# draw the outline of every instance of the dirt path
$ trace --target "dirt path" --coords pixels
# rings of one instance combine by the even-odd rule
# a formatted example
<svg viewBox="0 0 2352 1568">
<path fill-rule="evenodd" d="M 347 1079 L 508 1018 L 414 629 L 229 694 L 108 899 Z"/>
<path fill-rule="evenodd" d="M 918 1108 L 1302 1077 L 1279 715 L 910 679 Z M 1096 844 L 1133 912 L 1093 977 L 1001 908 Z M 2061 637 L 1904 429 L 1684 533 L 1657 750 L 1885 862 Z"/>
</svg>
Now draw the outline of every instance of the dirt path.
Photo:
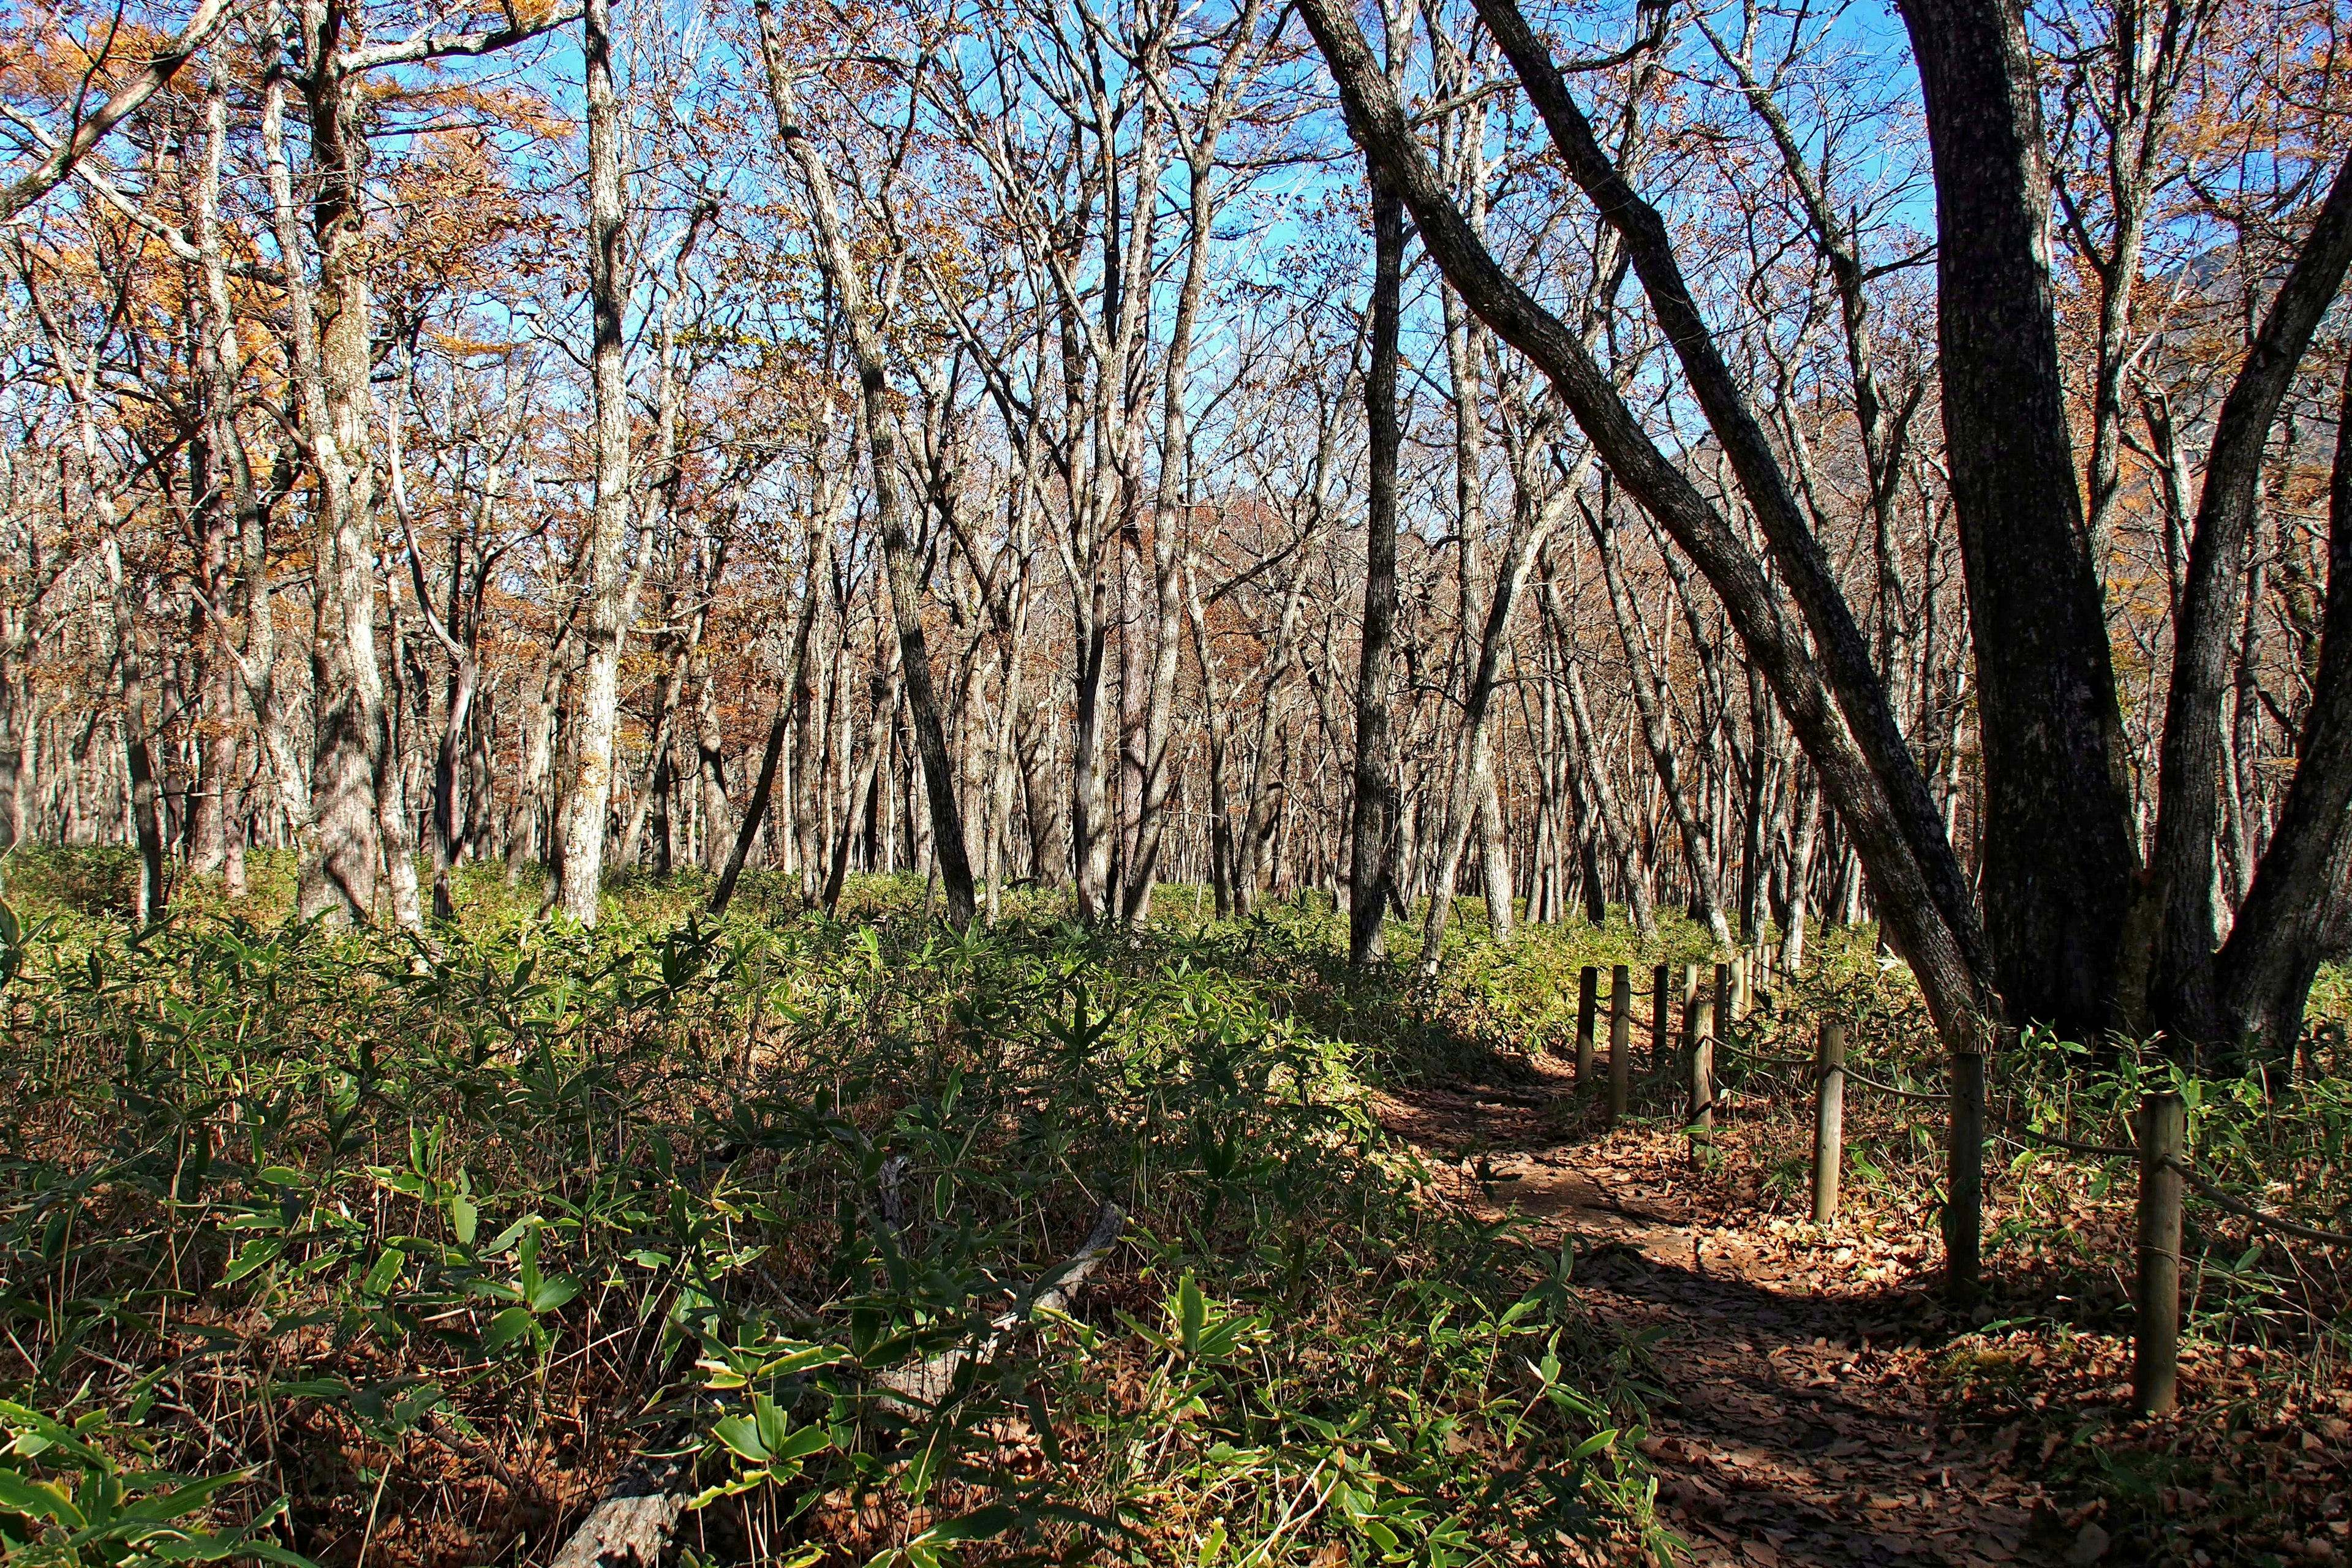
<svg viewBox="0 0 2352 1568">
<path fill-rule="evenodd" d="M 1783 1221 L 1760 1232 L 1720 1224 L 1735 1205 L 1721 1179 L 1691 1179 L 1684 1139 L 1663 1128 L 1562 1140 L 1559 1113 L 1572 1080 L 1549 1070 L 1530 1084 L 1433 1087 L 1381 1101 L 1382 1120 L 1483 1207 L 1527 1214 L 1548 1246 L 1578 1237 L 1575 1280 L 1593 1311 L 1629 1333 L 1660 1324 L 1667 1330 L 1651 1352 L 1669 1400 L 1655 1410 L 1645 1450 L 1660 1477 L 1661 1513 L 1701 1563 L 1859 1565 L 2058 1563 L 2066 1554 L 2031 1538 L 2039 1493 L 2026 1460 L 1948 1427 L 1927 1393 L 1923 1340 L 1932 1343 L 1943 1320 L 1917 1271 L 1888 1266 L 1885 1246 L 1859 1247 Z"/>
</svg>

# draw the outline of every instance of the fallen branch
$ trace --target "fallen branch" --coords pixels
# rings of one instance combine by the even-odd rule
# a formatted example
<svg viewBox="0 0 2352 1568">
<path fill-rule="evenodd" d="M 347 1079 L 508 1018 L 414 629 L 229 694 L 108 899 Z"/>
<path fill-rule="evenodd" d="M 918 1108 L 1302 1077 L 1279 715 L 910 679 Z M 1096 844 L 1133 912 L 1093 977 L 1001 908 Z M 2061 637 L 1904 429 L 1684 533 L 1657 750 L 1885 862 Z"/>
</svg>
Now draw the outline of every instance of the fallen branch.
<svg viewBox="0 0 2352 1568">
<path fill-rule="evenodd" d="M 630 1461 L 556 1555 L 551 1568 L 656 1568 L 664 1558 L 687 1501 L 682 1484 L 688 1471 L 688 1455 L 641 1455 Z"/>
<path fill-rule="evenodd" d="M 1034 1286 L 1025 1305 L 992 1319 L 986 1337 L 974 1346 L 957 1346 L 917 1365 L 884 1374 L 878 1381 L 885 1392 L 876 1403 L 880 1409 L 905 1415 L 938 1406 L 952 1392 L 958 1373 L 967 1362 L 987 1363 L 1002 1353 L 1039 1313 L 1064 1312 L 1076 1290 L 1108 1254 L 1123 1231 L 1126 1216 L 1118 1205 L 1105 1202 L 1086 1244 L 1058 1268 Z"/>
</svg>

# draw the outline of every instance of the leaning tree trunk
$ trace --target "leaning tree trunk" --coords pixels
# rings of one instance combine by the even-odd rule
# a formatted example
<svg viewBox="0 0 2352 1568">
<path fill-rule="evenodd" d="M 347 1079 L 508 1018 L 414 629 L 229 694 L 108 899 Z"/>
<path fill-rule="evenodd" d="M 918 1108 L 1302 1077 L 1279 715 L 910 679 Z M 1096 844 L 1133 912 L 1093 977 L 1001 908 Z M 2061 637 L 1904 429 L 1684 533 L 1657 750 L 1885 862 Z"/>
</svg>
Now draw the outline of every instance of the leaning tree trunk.
<svg viewBox="0 0 2352 1568">
<path fill-rule="evenodd" d="M 2221 1018 L 2242 1054 L 2281 1060 L 2294 1048 L 2317 963 L 2345 921 L 2342 862 L 2352 856 L 2352 367 L 2347 369 L 2331 484 L 2327 585 L 2318 670 L 2299 744 L 2297 767 L 2271 839 L 2217 964 Z"/>
<path fill-rule="evenodd" d="M 1693 482 L 1656 445 L 1577 333 L 1511 279 L 1470 228 L 1416 141 L 1398 91 L 1383 76 L 1353 18 L 1331 0 L 1297 2 L 1338 83 L 1350 132 L 1412 207 L 1427 251 L 1484 321 L 1540 369 L 1614 474 L 1686 552 L 1718 592 L 1750 658 L 1764 666 L 1779 701 L 1824 778 L 1824 791 L 1867 858 L 1882 907 L 1901 935 L 1940 1034 L 1956 1047 L 1979 1039 L 1987 1001 L 1973 963 L 1977 930 L 1948 844 L 1916 763 L 1902 746 L 1875 670 L 1853 656 L 1850 611 L 1822 581 L 1819 545 L 1810 535 L 1774 542 L 1777 563 L 1804 570 L 1806 621 L 1822 639 L 1826 662 L 1818 662 L 1753 550 Z M 1666 242 L 1654 211 L 1622 190 L 1615 195 L 1649 213 L 1651 243 Z M 1706 331 L 1685 294 L 1681 300 L 1702 339 Z M 1667 290 L 1653 287 L 1654 306 Z"/>
<path fill-rule="evenodd" d="M 761 0 L 757 12 L 772 103 L 781 135 L 807 187 L 818 261 L 838 304 L 859 375 L 861 421 L 911 725 L 927 786 L 937 862 L 950 922 L 960 931 L 969 927 L 976 914 L 976 899 L 961 815 L 955 795 L 953 772 L 921 620 L 914 558 L 897 462 L 897 440 L 882 344 L 869 309 L 865 280 L 842 223 L 827 162 L 799 124 L 793 80 L 786 67 L 771 5 Z"/>
<path fill-rule="evenodd" d="M 2153 985 L 2154 1019 L 2180 1038 L 2210 1042 L 2231 1029 L 2219 1011 L 2214 955 L 2220 923 L 2215 899 L 2215 857 L 2224 789 L 2223 704 L 2239 632 L 2263 457 L 2273 423 L 2314 337 L 2352 265 L 2352 156 L 2339 169 L 2319 217 L 2265 317 L 2217 418 L 2177 615 L 2174 654 L 2159 768 L 2159 815 L 2151 870 L 2164 910 Z M 2324 708 L 2329 696 L 2324 683 L 2315 689 L 2316 708 Z"/>
</svg>

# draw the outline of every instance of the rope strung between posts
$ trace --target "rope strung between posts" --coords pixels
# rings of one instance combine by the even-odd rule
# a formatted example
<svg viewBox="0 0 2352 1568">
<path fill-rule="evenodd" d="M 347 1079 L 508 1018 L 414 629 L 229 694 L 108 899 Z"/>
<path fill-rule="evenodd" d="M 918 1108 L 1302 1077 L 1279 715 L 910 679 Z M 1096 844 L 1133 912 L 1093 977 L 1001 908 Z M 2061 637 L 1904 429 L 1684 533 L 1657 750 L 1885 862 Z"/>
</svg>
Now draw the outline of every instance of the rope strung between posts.
<svg viewBox="0 0 2352 1568">
<path fill-rule="evenodd" d="M 1839 1069 L 1850 1083 L 1856 1083 L 1869 1089 L 1914 1101 L 1936 1104 L 1946 1104 L 1950 1099 L 1948 1092 L 1934 1093 L 1911 1090 L 1874 1079 L 1853 1070 L 1850 1065 Z"/>
<path fill-rule="evenodd" d="M 2324 1230 L 2260 1210 L 2232 1196 L 2201 1177 L 2186 1163 L 2170 1159 L 2165 1163 L 2203 1198 L 2246 1221 L 2278 1233 L 2328 1245 L 2352 1247 L 2352 1235 Z M 1951 1098 L 1948 1092 L 1921 1092 L 1875 1079 L 1855 1070 L 1851 1064 L 1826 1069 L 1816 1058 L 1769 1058 L 1742 1048 L 1734 1038 L 1717 1041 L 1730 1054 L 1758 1067 L 1806 1069 L 1817 1087 L 1834 1069 L 1847 1081 L 1873 1091 L 1919 1103 L 1944 1104 Z M 2023 1124 L 1986 1106 L 1985 1117 L 2011 1135 L 2005 1142 L 2058 1149 L 2098 1160 L 2137 1159 L 2141 1153 L 2137 1147 L 2096 1144 L 2076 1141 Z"/>
<path fill-rule="evenodd" d="M 2266 1228 L 2330 1245 L 2352 1246 L 2352 1235 L 2326 1231 L 2262 1211 L 2231 1197 L 2198 1175 L 2192 1167 L 2181 1161 L 2168 1160 L 2165 1163 L 2200 1194 L 2227 1211 Z"/>
<path fill-rule="evenodd" d="M 2016 1135 L 2035 1143 L 2066 1150 L 2079 1154 L 2100 1159 L 2137 1158 L 2138 1152 L 2136 1147 L 2120 1147 L 2085 1143 L 2064 1138 L 2016 1121 L 1987 1108 L 1987 1115 L 1990 1120 Z"/>
</svg>

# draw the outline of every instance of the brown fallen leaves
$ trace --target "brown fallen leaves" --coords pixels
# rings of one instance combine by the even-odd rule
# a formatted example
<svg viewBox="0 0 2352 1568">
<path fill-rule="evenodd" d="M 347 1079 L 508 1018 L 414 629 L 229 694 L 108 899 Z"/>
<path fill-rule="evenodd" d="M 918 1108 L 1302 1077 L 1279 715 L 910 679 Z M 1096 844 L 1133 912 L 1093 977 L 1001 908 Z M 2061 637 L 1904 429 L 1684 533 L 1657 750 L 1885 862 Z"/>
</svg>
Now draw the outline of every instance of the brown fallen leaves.
<svg viewBox="0 0 2352 1568">
<path fill-rule="evenodd" d="M 1629 1335 L 1657 1329 L 1645 1368 L 1660 1394 L 1643 1452 L 1659 1475 L 1661 1512 L 1700 1563 L 2150 1563 L 2201 1568 L 2352 1563 L 2352 1371 L 2336 1341 L 2307 1330 L 2326 1295 L 2312 1274 L 2294 1311 L 2253 1291 L 2244 1301 L 2200 1279 L 2176 1415 L 2142 1422 L 2130 1410 L 2131 1184 L 2040 1155 L 1988 1169 L 1986 1299 L 1965 1313 L 1942 1300 L 1936 1188 L 1940 1129 L 1914 1122 L 1911 1104 L 1850 1100 L 1847 1196 L 1836 1223 L 1817 1228 L 1808 1219 L 1810 1103 L 1756 1086 L 1718 1121 L 1712 1155 L 1696 1165 L 1667 1085 L 1654 1085 L 1649 1120 L 1612 1131 L 1559 1063 L 1538 1061 L 1530 1076 L 1555 1096 L 1548 1110 L 1529 1112 L 1524 1085 L 1505 1092 L 1463 1087 L 1402 1097 L 1383 1119 L 1423 1149 L 1449 1190 L 1528 1221 L 1533 1246 L 1576 1238 L 1579 1283 L 1591 1310 Z"/>
</svg>

